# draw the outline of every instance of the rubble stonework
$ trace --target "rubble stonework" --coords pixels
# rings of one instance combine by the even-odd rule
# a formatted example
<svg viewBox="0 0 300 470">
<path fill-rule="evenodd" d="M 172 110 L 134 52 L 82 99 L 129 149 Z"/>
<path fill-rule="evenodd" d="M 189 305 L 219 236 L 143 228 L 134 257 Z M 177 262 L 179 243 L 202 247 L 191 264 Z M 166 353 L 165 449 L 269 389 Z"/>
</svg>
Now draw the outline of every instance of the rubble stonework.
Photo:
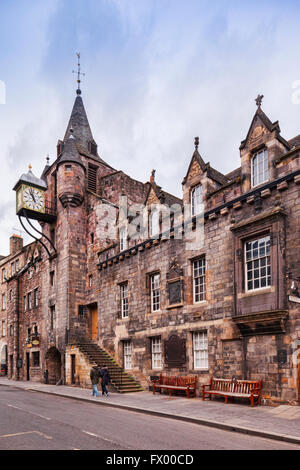
<svg viewBox="0 0 300 470">
<path fill-rule="evenodd" d="M 151 383 L 151 377 L 161 374 L 198 375 L 198 384 L 207 383 L 211 377 L 262 380 L 264 399 L 287 401 L 299 400 L 299 368 L 296 349 L 300 336 L 300 139 L 285 140 L 281 135 L 278 122 L 272 123 L 262 110 L 259 104 L 246 138 L 241 145 L 241 166 L 225 176 L 204 161 L 198 150 L 199 141 L 195 140 L 196 147 L 182 184 L 182 199 L 169 194 L 158 185 L 153 171 L 149 182 L 142 183 L 113 168 L 100 157 L 85 113 L 82 98 L 77 95 L 64 140 L 59 141 L 57 159 L 45 167 L 42 177 L 47 183 L 47 198 L 56 208 L 56 220 L 50 223 L 41 222 L 43 232 L 55 244 L 56 254 L 51 256 L 36 242 L 24 247 L 18 238 L 11 239 L 11 255 L 0 258 L 0 270 L 5 269 L 6 277 L 1 281 L 0 289 L 7 301 L 0 313 L 0 320 L 5 322 L 4 334 L 0 339 L 1 360 L 6 361 L 9 377 L 43 381 L 46 369 L 50 383 L 64 382 L 70 384 L 79 376 L 81 385 L 88 386 L 90 361 L 76 347 L 80 342 L 95 341 L 147 389 Z M 247 243 L 266 236 L 270 243 L 269 256 L 270 283 L 260 288 L 246 289 Z M 150 236 L 150 219 L 154 205 L 158 207 L 177 207 L 177 214 L 170 217 L 168 234 Z M 194 262 L 205 259 L 204 297 L 196 299 L 193 274 Z M 263 152 L 267 157 L 264 169 L 268 177 L 254 185 L 254 158 Z M 155 274 L 159 274 L 160 308 L 155 311 L 151 307 L 151 283 Z M 202 214 L 194 217 L 190 206 L 193 190 L 201 184 Z M 127 237 L 121 250 L 118 228 L 125 227 L 127 235 L 135 222 L 136 237 Z M 201 353 L 206 360 L 196 363 L 195 339 L 204 338 Z M 35 288 L 38 292 L 38 303 L 28 305 L 28 293 L 33 297 Z M 122 293 L 126 292 L 128 311 L 122 312 Z M 119 206 L 125 198 L 128 213 L 123 217 Z M 19 258 L 18 272 L 11 272 L 11 262 Z M 147 221 L 146 228 L 136 221 Z M 165 221 L 161 213 L 160 228 Z"/>
</svg>

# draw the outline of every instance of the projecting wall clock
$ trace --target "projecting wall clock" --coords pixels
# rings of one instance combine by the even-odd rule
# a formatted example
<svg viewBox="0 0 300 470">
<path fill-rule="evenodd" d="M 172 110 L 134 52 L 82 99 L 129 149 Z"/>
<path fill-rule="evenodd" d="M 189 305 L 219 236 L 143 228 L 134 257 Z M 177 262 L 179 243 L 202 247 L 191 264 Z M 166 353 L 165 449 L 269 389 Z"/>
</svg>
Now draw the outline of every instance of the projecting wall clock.
<svg viewBox="0 0 300 470">
<path fill-rule="evenodd" d="M 41 189 L 36 187 L 22 184 L 19 188 L 17 192 L 17 215 L 21 209 L 27 209 L 31 211 L 35 211 L 41 213 L 45 213 L 45 191 Z"/>
</svg>

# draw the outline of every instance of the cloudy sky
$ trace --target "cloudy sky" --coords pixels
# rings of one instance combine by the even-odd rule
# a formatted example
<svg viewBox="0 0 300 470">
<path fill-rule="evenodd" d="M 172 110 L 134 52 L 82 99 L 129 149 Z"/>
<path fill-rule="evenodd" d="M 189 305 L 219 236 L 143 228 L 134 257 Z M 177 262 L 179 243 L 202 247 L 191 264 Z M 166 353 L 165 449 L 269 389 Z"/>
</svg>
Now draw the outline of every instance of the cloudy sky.
<svg viewBox="0 0 300 470">
<path fill-rule="evenodd" d="M 204 159 L 217 169 L 225 173 L 239 167 L 239 145 L 246 135 L 256 108 L 254 100 L 259 93 L 264 94 L 263 109 L 273 122 L 279 119 L 283 136 L 289 139 L 300 133 L 300 27 L 300 2 L 296 0 L 165 0 L 0 0 L 0 207 L 0 254 L 8 254 L 8 238 L 20 226 L 15 211 L 15 193 L 11 190 L 19 176 L 32 164 L 34 174 L 40 176 L 48 153 L 52 162 L 55 158 L 57 140 L 63 137 L 75 97 L 76 77 L 72 72 L 77 62 L 76 52 L 80 50 L 82 71 L 86 73 L 82 83 L 83 98 L 93 134 L 102 158 L 116 169 L 121 169 L 140 181 L 147 181 L 153 168 L 157 169 L 156 180 L 166 190 L 180 196 L 182 179 L 185 175 L 193 150 L 194 136 L 200 136 L 199 149 Z"/>
</svg>

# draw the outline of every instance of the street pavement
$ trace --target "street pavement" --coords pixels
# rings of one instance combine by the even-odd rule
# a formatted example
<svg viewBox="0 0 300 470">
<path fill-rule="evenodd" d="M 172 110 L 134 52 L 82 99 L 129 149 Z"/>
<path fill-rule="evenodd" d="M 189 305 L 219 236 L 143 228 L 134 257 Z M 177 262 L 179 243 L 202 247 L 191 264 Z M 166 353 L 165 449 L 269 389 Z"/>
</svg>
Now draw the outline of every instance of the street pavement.
<svg viewBox="0 0 300 470">
<path fill-rule="evenodd" d="M 134 451 L 187 451 L 197 457 L 196 451 L 205 450 L 300 450 L 299 445 L 226 431 L 197 424 L 118 408 L 111 406 L 101 406 L 100 398 L 96 401 L 76 400 L 59 396 L 55 394 L 45 394 L 14 387 L 1 385 L 0 390 L 0 450 L 104 450 L 108 456 L 119 456 L 121 451 L 125 451 L 127 455 L 136 455 Z"/>
<path fill-rule="evenodd" d="M 45 393 L 49 395 L 71 398 L 83 402 L 92 403 L 100 406 L 128 410 L 140 413 L 163 417 L 196 424 L 265 438 L 294 443 L 300 445 L 300 406 L 281 405 L 276 407 L 270 406 L 256 406 L 251 408 L 246 400 L 242 403 L 230 403 L 226 405 L 222 399 L 217 399 L 202 401 L 199 397 L 190 399 L 183 397 L 170 397 L 166 395 L 154 394 L 148 391 L 124 394 L 110 393 L 108 397 L 91 397 L 91 390 L 77 387 L 48 385 L 41 383 L 14 381 L 0 376 L 0 393 L 2 384 L 11 387 Z"/>
</svg>

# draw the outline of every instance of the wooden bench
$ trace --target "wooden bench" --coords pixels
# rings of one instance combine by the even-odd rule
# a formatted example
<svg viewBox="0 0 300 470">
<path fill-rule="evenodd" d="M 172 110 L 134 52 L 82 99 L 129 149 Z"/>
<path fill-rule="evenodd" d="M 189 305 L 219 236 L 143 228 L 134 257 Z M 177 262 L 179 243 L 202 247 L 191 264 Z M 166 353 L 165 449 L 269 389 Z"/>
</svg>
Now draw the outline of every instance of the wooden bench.
<svg viewBox="0 0 300 470">
<path fill-rule="evenodd" d="M 194 397 L 196 396 L 196 390 L 197 376 L 190 377 L 168 376 L 163 376 L 161 373 L 159 379 L 152 382 L 153 386 L 153 395 L 157 389 L 160 393 L 162 389 L 168 390 L 170 398 L 171 397 L 173 390 L 182 390 L 186 392 L 187 398 Z"/>
<path fill-rule="evenodd" d="M 202 400 L 204 401 L 207 395 L 211 399 L 211 395 L 221 396 L 225 396 L 225 403 L 228 404 L 228 398 L 249 398 L 252 407 L 256 399 L 256 404 L 261 404 L 261 388 L 262 382 L 260 381 L 241 380 L 231 379 L 223 379 L 211 378 L 210 384 L 201 385 L 202 387 Z"/>
</svg>

